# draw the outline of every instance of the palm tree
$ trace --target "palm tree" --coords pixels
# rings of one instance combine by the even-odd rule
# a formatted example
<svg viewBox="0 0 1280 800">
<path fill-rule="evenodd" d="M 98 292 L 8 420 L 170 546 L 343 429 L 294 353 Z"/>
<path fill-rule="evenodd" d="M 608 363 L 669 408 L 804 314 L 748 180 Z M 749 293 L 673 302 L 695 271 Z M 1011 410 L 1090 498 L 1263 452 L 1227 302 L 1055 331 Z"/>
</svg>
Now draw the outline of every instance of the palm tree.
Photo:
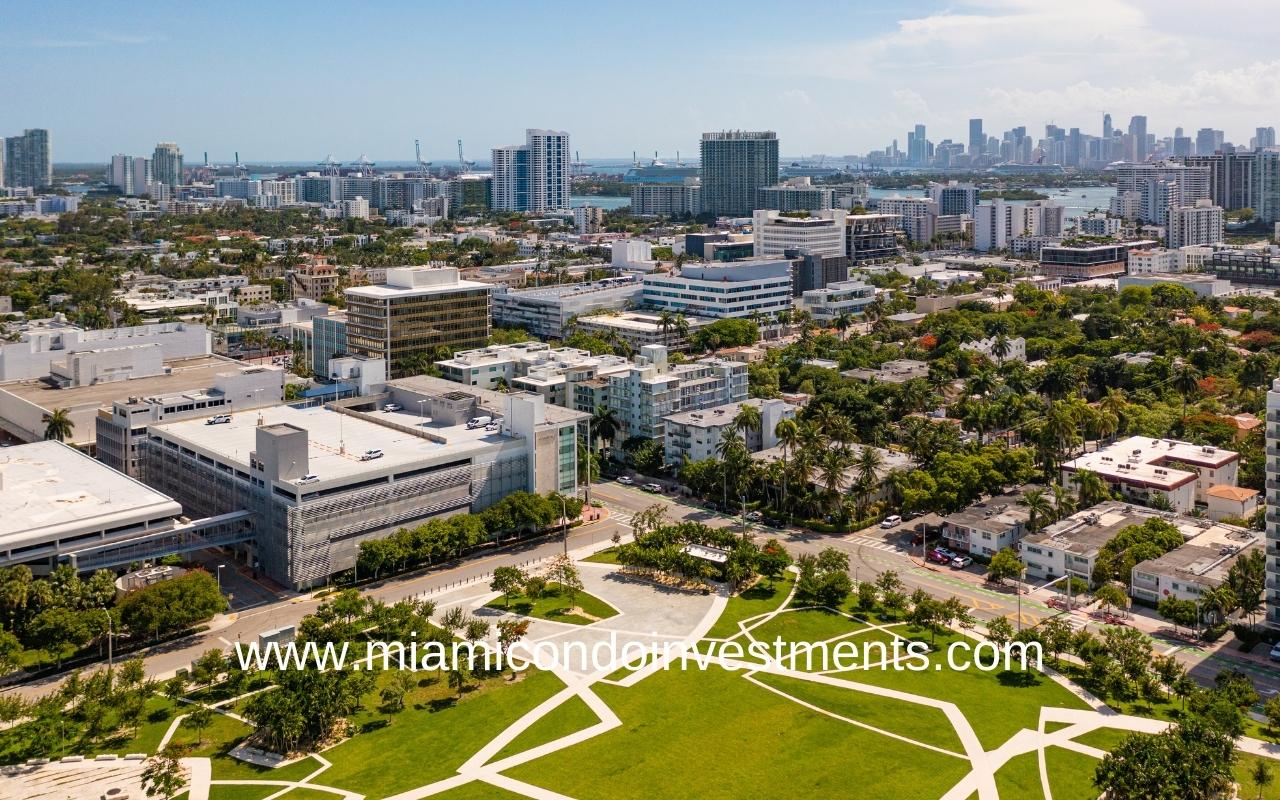
<svg viewBox="0 0 1280 800">
<path fill-rule="evenodd" d="M 733 421 L 734 426 L 746 436 L 748 432 L 755 431 L 760 431 L 762 426 L 762 419 L 760 407 L 756 405 L 743 404 L 740 408 Z"/>
<path fill-rule="evenodd" d="M 1017 502 L 1027 508 L 1029 513 L 1028 528 L 1032 533 L 1037 532 L 1041 526 L 1052 514 L 1052 509 L 1045 489 L 1035 487 L 1027 490 Z"/>
<path fill-rule="evenodd" d="M 1087 508 L 1097 504 L 1110 497 L 1110 492 L 1106 484 L 1098 474 L 1089 470 L 1080 470 L 1072 476 L 1072 481 L 1077 487 L 1077 496 L 1080 508 Z"/>
<path fill-rule="evenodd" d="M 747 451 L 746 444 L 737 428 L 729 428 L 722 433 L 716 449 L 722 464 L 722 484 L 723 494 L 722 499 L 727 507 L 730 479 L 732 475 L 735 495 L 737 495 Z"/>
<path fill-rule="evenodd" d="M 45 428 L 44 439 L 62 442 L 72 436 L 74 431 L 74 424 L 69 415 L 69 411 L 65 408 L 57 408 L 44 416 Z"/>
<path fill-rule="evenodd" d="M 991 346 L 991 353 L 995 357 L 998 364 L 1002 364 L 1011 351 L 1012 347 L 1007 336 L 1003 333 L 999 333 L 995 338 Z"/>
<path fill-rule="evenodd" d="M 843 485 L 845 472 L 850 465 L 850 455 L 847 448 L 838 446 L 826 448 L 819 458 L 819 466 L 821 479 L 826 496 L 834 515 L 840 507 L 839 501 L 840 491 Z"/>
<path fill-rule="evenodd" d="M 1200 376 L 1196 368 L 1188 364 L 1184 364 L 1173 376 L 1172 386 L 1182 395 L 1183 405 L 1182 417 L 1185 421 L 1187 414 L 1187 404 L 1190 395 L 1198 389 Z"/>
<path fill-rule="evenodd" d="M 687 343 L 690 327 L 688 320 L 683 313 L 677 313 L 673 319 L 672 326 L 679 341 Z"/>
<path fill-rule="evenodd" d="M 847 330 L 853 325 L 853 316 L 847 311 L 842 311 L 833 321 L 833 326 L 841 335 L 841 339 L 845 339 Z"/>
<path fill-rule="evenodd" d="M 775 427 L 774 434 L 781 446 L 782 452 L 782 505 L 786 508 L 787 500 L 789 471 L 787 461 L 789 453 L 793 453 L 800 439 L 800 427 L 793 418 L 787 418 L 779 421 Z"/>
<path fill-rule="evenodd" d="M 613 409 L 601 404 L 596 407 L 591 419 L 591 425 L 593 438 L 598 441 L 612 442 L 621 426 Z"/>
<path fill-rule="evenodd" d="M 674 320 L 674 315 L 668 310 L 663 309 L 658 316 L 658 326 L 663 338 L 664 345 L 669 345 L 670 343 L 667 337 L 672 328 Z"/>
</svg>

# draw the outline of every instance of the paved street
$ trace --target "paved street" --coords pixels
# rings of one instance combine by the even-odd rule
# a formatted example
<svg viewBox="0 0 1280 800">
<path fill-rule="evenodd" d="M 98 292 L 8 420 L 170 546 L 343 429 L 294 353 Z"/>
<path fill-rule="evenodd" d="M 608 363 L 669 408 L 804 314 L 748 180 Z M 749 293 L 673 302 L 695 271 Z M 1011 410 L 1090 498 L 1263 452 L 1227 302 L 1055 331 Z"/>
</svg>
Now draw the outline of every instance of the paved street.
<svg viewBox="0 0 1280 800">
<path fill-rule="evenodd" d="M 1000 592 L 985 583 L 977 566 L 965 572 L 924 564 L 917 550 L 914 559 L 908 552 L 911 524 L 887 532 L 871 529 L 844 535 L 813 534 L 748 525 L 755 536 L 778 538 L 793 554 L 814 553 L 833 546 L 849 554 L 851 574 L 857 580 L 871 579 L 888 570 L 896 571 L 910 593 L 919 587 L 937 597 L 956 596 L 968 604 L 980 621 L 1002 616 L 1028 627 L 1057 612 L 1044 604 L 1044 592 L 1018 598 L 1010 588 Z M 320 603 L 309 593 L 273 592 L 229 566 L 221 573 L 227 590 L 237 597 L 232 613 L 207 632 L 146 651 L 147 674 L 161 679 L 186 666 L 211 647 L 232 647 L 237 640 L 252 641 L 261 633 L 297 623 Z M 485 578 L 498 566 L 533 564 L 560 553 L 566 544 L 558 538 L 507 546 L 429 571 L 390 579 L 361 588 L 367 595 L 388 602 Z M 714 527 L 741 527 L 741 520 L 613 482 L 592 485 L 591 498 L 602 502 L 611 513 L 607 520 L 577 528 L 570 533 L 567 546 L 574 549 L 605 542 L 617 531 L 629 535 L 632 516 L 657 502 L 667 505 L 667 519 L 699 521 Z M 1245 670 L 1264 693 L 1280 691 L 1280 672 L 1265 664 L 1208 652 L 1178 641 L 1156 638 L 1156 652 L 1175 654 L 1202 682 L 1209 683 L 1216 672 L 1229 666 Z M 56 676 L 9 689 L 28 697 L 44 694 L 61 679 Z M 205 553 L 199 558 L 212 568 L 229 561 L 215 553 Z M 1072 614 L 1073 626 L 1097 626 L 1082 614 Z M 936 518 L 926 517 L 918 521 L 936 522 Z"/>
</svg>

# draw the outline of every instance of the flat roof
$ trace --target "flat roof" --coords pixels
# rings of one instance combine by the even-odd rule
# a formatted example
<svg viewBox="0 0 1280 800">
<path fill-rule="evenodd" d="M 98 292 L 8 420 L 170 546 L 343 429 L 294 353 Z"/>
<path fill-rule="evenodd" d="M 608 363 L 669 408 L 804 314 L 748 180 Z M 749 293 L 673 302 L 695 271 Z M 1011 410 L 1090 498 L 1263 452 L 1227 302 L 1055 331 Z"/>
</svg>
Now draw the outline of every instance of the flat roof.
<svg viewBox="0 0 1280 800">
<path fill-rule="evenodd" d="M 14 544 L 14 537 L 35 539 L 73 529 L 100 518 L 104 521 L 140 512 L 155 517 L 181 514 L 181 506 L 169 497 L 113 469 L 70 446 L 54 441 L 42 441 L 0 449 L 0 543 Z"/>
<path fill-rule="evenodd" d="M 211 355 L 168 361 L 164 363 L 171 373 L 122 381 L 114 381 L 63 389 L 54 388 L 40 379 L 25 380 L 0 384 L 0 389 L 48 410 L 57 407 L 71 408 L 92 405 L 98 407 L 110 406 L 114 401 L 136 396 L 143 397 L 177 395 L 188 390 L 212 387 L 217 375 L 251 365 L 221 356 Z"/>
<path fill-rule="evenodd" d="M 615 313 L 586 315 L 578 317 L 578 326 L 589 326 L 594 325 L 644 332 L 660 332 L 659 314 L 652 313 L 624 311 Z M 713 318 L 704 317 L 693 315 L 685 315 L 684 318 L 691 330 L 715 322 Z"/>
<path fill-rule="evenodd" d="M 445 284 L 409 287 L 392 286 L 384 284 L 345 288 L 345 294 L 378 299 L 398 297 L 420 296 L 478 289 L 489 291 L 495 289 L 492 284 L 460 279 L 458 281 Z"/>
<path fill-rule="evenodd" d="M 438 425 L 429 417 L 419 416 L 418 409 L 372 414 L 345 414 L 322 406 L 306 408 L 277 406 L 233 414 L 230 423 L 208 426 L 204 418 L 152 425 L 150 430 L 181 441 L 229 463 L 247 467 L 250 452 L 255 450 L 259 417 L 265 426 L 287 425 L 307 431 L 308 437 L 308 472 L 318 475 L 321 481 L 352 477 L 454 455 L 465 457 L 486 446 L 496 446 L 510 438 L 483 429 L 467 430 L 465 425 Z M 443 443 L 380 422 L 393 423 L 404 428 L 417 429 L 444 439 Z M 363 452 L 380 448 L 384 454 L 382 458 L 366 461 L 359 460 Z"/>
<path fill-rule="evenodd" d="M 684 411 L 662 417 L 666 421 L 693 427 L 707 428 L 732 425 L 734 419 L 741 408 L 747 406 L 759 408 L 763 406 L 764 400 L 760 398 L 750 398 L 743 401 L 724 404 L 704 409 Z M 799 407 L 791 405 L 792 411 L 798 411 Z"/>
<path fill-rule="evenodd" d="M 401 388 L 407 391 L 428 395 L 442 395 L 452 392 L 456 392 L 477 397 L 482 408 L 496 417 L 505 415 L 507 393 L 461 384 L 441 378 L 424 375 L 417 375 L 386 382 L 389 389 Z M 547 423 L 561 424 L 586 420 L 591 415 L 549 403 L 544 403 L 544 418 Z"/>
<path fill-rule="evenodd" d="M 1062 465 L 1068 471 L 1089 470 L 1103 476 L 1129 483 L 1140 483 L 1167 490 L 1181 486 L 1196 479 L 1196 473 L 1175 467 L 1170 464 L 1183 464 L 1196 468 L 1218 469 L 1238 460 L 1238 453 L 1221 448 L 1195 445 L 1184 441 L 1134 436 L 1119 441 L 1102 450 L 1080 456 Z"/>
<path fill-rule="evenodd" d="M 953 524 L 989 530 L 997 528 L 1007 530 L 1018 524 L 1027 522 L 1031 516 L 1028 508 L 1018 504 L 1021 494 L 1009 494 L 993 497 L 985 501 L 975 503 L 955 513 L 944 515 L 943 520 Z"/>
</svg>

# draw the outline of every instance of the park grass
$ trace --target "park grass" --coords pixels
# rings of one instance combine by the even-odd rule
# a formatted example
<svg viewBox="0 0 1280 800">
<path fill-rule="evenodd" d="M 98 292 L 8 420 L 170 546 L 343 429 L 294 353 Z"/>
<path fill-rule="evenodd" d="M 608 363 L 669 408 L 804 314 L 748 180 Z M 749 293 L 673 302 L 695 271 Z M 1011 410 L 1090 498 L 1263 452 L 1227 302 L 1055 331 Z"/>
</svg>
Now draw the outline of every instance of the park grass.
<svg viewBox="0 0 1280 800">
<path fill-rule="evenodd" d="M 344 796 L 339 793 L 317 789 L 309 787 L 297 787 L 280 796 L 277 800 L 339 800 Z M 276 787 L 277 791 L 280 789 Z"/>
<path fill-rule="evenodd" d="M 588 562 L 607 564 L 617 564 L 617 552 L 616 548 L 611 547 L 593 554 L 580 560 Z M 489 787 L 496 790 L 498 787 Z"/>
<path fill-rule="evenodd" d="M 210 759 L 212 780 L 254 780 L 299 781 L 320 769 L 322 765 L 314 758 L 310 756 L 301 759 L 291 764 L 276 768 L 263 767 L 238 760 L 226 755 L 217 755 Z M 316 781 L 321 782 L 326 773 L 322 773 Z"/>
<path fill-rule="evenodd" d="M 280 791 L 284 787 L 263 785 L 227 785 L 211 784 L 209 792 L 209 800 L 261 800 Z"/>
<path fill-rule="evenodd" d="M 187 725 L 187 719 L 180 723 L 170 741 L 173 744 L 189 746 L 190 750 L 185 754 L 190 757 L 208 757 L 228 751 L 252 732 L 252 727 L 242 722 L 215 712 L 211 715 L 209 725 L 202 731 L 198 732 Z"/>
<path fill-rule="evenodd" d="M 994 749 L 1022 729 L 1038 730 L 1040 709 L 1045 706 L 1086 710 L 1090 707 L 1066 689 L 1035 670 L 1007 670 L 999 672 L 985 672 L 974 669 L 959 671 L 950 669 L 946 664 L 945 648 L 953 641 L 972 641 L 958 634 L 943 633 L 938 635 L 936 648 L 930 657 L 931 668 L 919 671 L 893 668 L 868 668 L 836 673 L 840 677 L 954 703 L 967 718 L 985 748 Z M 902 626 L 893 630 L 927 642 L 929 635 Z M 867 636 L 884 632 L 871 630 Z"/>
<path fill-rule="evenodd" d="M 1257 761 L 1266 760 L 1274 774 L 1280 775 L 1280 761 L 1261 757 L 1237 751 L 1237 761 L 1233 768 L 1233 772 L 1236 782 L 1241 786 L 1241 797 L 1252 798 L 1257 797 L 1257 788 L 1252 782 L 1250 774 Z M 1130 734 L 1123 730 L 1112 728 L 1100 728 L 1074 738 L 1077 742 L 1110 752 L 1120 745 Z M 1263 800 L 1280 800 L 1280 779 L 1264 790 L 1262 796 Z M 1055 784 L 1055 800 L 1058 796 Z"/>
<path fill-rule="evenodd" d="M 364 732 L 327 751 L 324 756 L 334 764 L 318 778 L 318 782 L 359 792 L 372 800 L 394 794 L 452 776 L 460 765 L 517 719 L 563 688 L 563 683 L 550 672 L 532 672 L 516 683 L 494 685 L 456 702 L 415 704 L 394 715 L 389 723 L 382 721 L 367 726 Z M 412 765 L 411 769 L 393 768 L 393 765 Z"/>
<path fill-rule="evenodd" d="M 765 673 L 757 673 L 754 678 L 795 698 L 836 714 L 913 740 L 951 751 L 962 757 L 964 753 L 963 745 L 947 717 L 939 709 L 810 681 Z"/>
<path fill-rule="evenodd" d="M 1051 790 L 1054 800 L 1096 800 L 1101 791 L 1093 784 L 1094 771 L 1100 760 L 1087 755 L 1055 746 L 1045 749 L 1045 763 Z"/>
<path fill-rule="evenodd" d="M 514 778 L 574 797 L 642 798 L 648 800 L 696 797 L 702 800 L 749 797 L 847 797 L 850 786 L 858 786 L 859 797 L 938 798 L 970 769 L 968 762 L 932 752 L 846 724 L 803 707 L 724 670 L 712 666 L 705 671 L 659 671 L 631 689 L 602 685 L 597 691 L 622 720 L 622 725 L 604 734 L 507 771 Z"/>
<path fill-rule="evenodd" d="M 853 633 L 867 627 L 864 622 L 850 619 L 825 608 L 787 609 L 759 626 L 750 630 L 748 635 L 755 640 L 771 644 L 780 638 L 784 642 L 818 642 Z"/>
<path fill-rule="evenodd" d="M 1073 723 L 1061 721 L 1054 721 L 1050 720 L 1045 722 L 1043 727 L 1044 733 L 1051 733 L 1071 726 Z"/>
<path fill-rule="evenodd" d="M 1021 800 L 1044 797 L 1040 776 L 1037 752 L 1031 752 L 1016 756 L 1008 760 L 994 775 L 999 798 L 1017 798 Z"/>
<path fill-rule="evenodd" d="M 739 622 L 748 618 L 771 612 L 779 608 L 788 597 L 795 580 L 795 574 L 787 570 L 772 586 L 763 578 L 753 586 L 734 596 L 729 599 L 723 612 L 708 633 L 706 638 L 731 638 L 740 634 Z"/>
<path fill-rule="evenodd" d="M 592 726 L 601 720 L 580 697 L 573 695 L 565 702 L 534 723 L 500 751 L 492 760 L 497 761 L 526 751 Z"/>
<path fill-rule="evenodd" d="M 431 796 L 433 800 L 526 800 L 524 795 L 516 794 L 488 783 L 477 780 L 452 789 Z"/>
<path fill-rule="evenodd" d="M 547 620 L 585 625 L 617 615 L 617 610 L 603 601 L 584 591 L 577 591 L 572 602 L 558 583 L 550 583 L 542 597 L 531 599 L 522 594 L 513 595 L 509 602 L 506 598 L 501 597 L 487 604 L 487 607 Z M 568 612 L 575 606 L 595 619 Z"/>
<path fill-rule="evenodd" d="M 1073 738 L 1075 742 L 1109 752 L 1134 733 L 1120 729 L 1102 727 Z"/>
</svg>

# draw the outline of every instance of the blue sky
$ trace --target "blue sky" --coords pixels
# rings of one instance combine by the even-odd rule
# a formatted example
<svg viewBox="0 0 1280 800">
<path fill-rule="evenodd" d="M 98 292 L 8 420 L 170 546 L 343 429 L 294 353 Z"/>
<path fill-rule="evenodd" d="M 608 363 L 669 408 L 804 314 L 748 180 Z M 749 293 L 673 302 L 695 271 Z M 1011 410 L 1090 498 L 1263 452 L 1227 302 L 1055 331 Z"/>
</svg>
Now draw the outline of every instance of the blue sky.
<svg viewBox="0 0 1280 800">
<path fill-rule="evenodd" d="M 524 127 L 565 128 L 584 157 L 625 156 L 631 151 L 694 154 L 701 130 L 770 128 L 779 131 L 783 154 L 864 152 L 904 137 L 910 124 L 924 122 L 932 139 L 964 138 L 968 116 L 982 116 L 993 134 L 1022 123 L 1039 136 L 1049 122 L 1098 134 L 1104 110 L 1123 126 L 1131 114 L 1146 113 L 1153 133 L 1169 134 L 1175 126 L 1224 128 L 1231 141 L 1245 142 L 1256 125 L 1280 125 L 1280 64 L 1272 45 L 1280 29 L 1273 5 L 1263 0 L 1070 0 L 975 0 L 796 4 L 777 2 L 612 2 L 334 3 L 316 2 L 116 3 L 12 1 L 0 32 L 7 74 L 0 86 L 0 136 L 35 126 L 52 130 L 56 161 L 105 161 L 114 152 L 144 153 L 160 140 L 176 140 L 192 162 L 204 151 L 221 163 L 238 150 L 244 160 L 354 158 L 411 160 L 416 137 L 433 160 L 455 159 L 455 140 L 462 137 L 469 158 L 486 158 L 489 147 L 522 141 Z"/>
</svg>

